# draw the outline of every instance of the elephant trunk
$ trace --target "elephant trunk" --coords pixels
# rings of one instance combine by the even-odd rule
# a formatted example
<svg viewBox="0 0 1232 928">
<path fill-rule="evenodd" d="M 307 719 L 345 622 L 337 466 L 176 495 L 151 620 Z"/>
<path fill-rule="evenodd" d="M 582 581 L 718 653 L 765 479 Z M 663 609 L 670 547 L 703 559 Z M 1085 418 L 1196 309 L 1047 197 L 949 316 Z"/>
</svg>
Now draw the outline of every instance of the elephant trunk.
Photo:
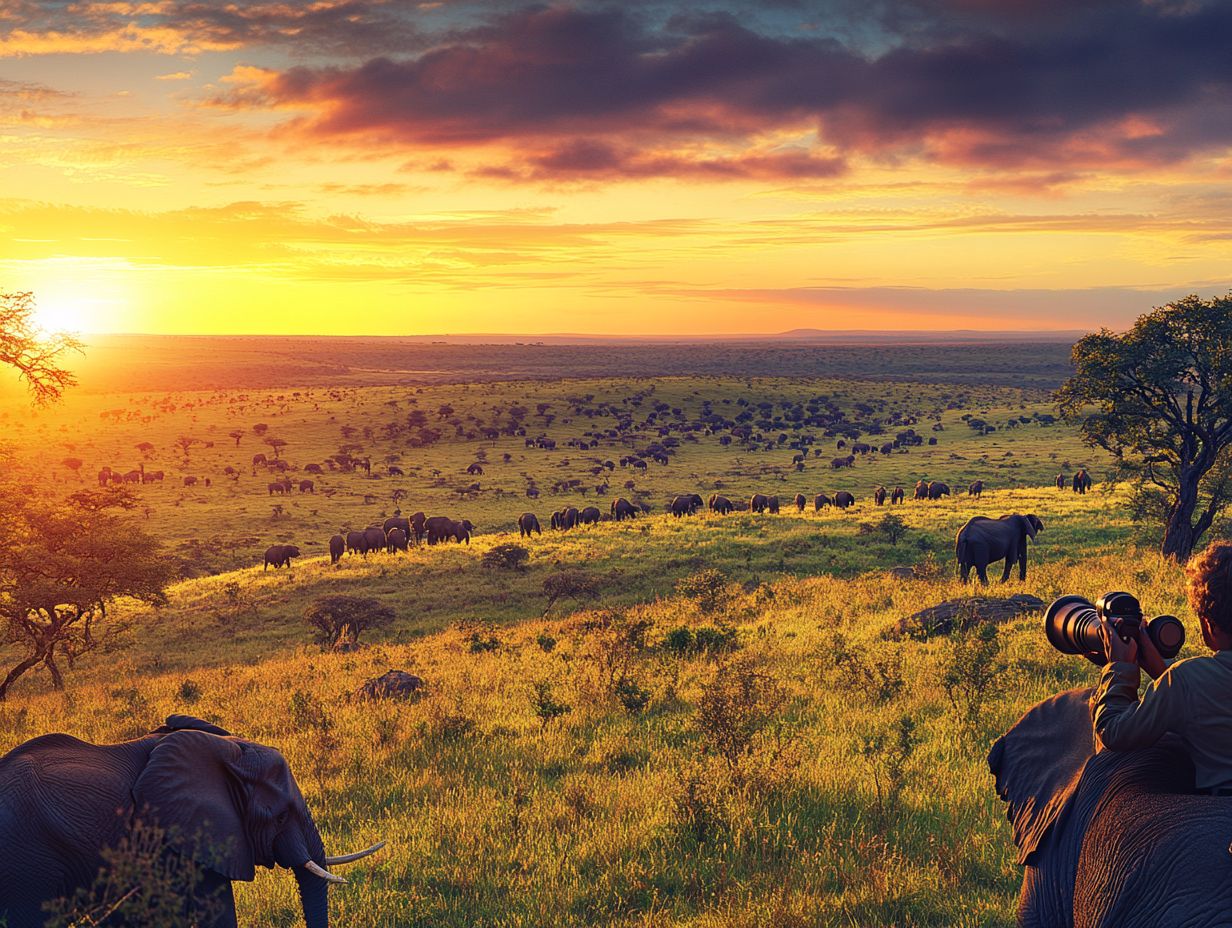
<svg viewBox="0 0 1232 928">
<path fill-rule="evenodd" d="M 301 866 L 293 869 L 297 881 L 306 928 L 328 928 L 328 882 L 310 872 L 306 867 Z"/>
</svg>

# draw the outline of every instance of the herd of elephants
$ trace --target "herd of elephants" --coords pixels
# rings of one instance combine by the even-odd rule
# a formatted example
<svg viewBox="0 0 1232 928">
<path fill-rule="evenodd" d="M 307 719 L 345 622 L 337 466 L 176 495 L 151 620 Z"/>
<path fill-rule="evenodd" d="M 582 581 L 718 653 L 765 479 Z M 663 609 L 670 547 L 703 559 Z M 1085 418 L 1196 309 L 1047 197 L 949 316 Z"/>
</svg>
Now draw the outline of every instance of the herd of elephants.
<svg viewBox="0 0 1232 928">
<path fill-rule="evenodd" d="M 106 857 L 140 823 L 158 828 L 168 856 L 191 864 L 196 875 L 183 897 L 183 923 L 210 928 L 237 928 L 232 882 L 252 880 L 258 867 L 289 869 L 296 878 L 304 921 L 308 928 L 328 928 L 330 888 L 346 881 L 332 870 L 378 852 L 384 842 L 351 854 L 329 855 L 286 759 L 276 749 L 234 735 L 217 725 L 188 715 L 173 715 L 147 735 L 119 744 L 92 744 L 61 733 L 27 740 L 0 759 L 0 927 L 43 928 L 50 918 L 46 905 L 91 885 Z M 1232 799 L 1186 794 L 1193 775 L 1183 750 L 1167 739 L 1147 751 L 1094 752 L 1087 690 L 1071 690 L 1038 704 L 995 743 L 988 758 L 997 793 L 1007 806 L 1018 862 L 1025 869 L 1017 918 L 1022 926 L 1173 928 L 1232 924 Z M 958 534 L 955 551 L 965 579 L 973 567 L 984 581 L 988 562 L 1005 560 L 1005 580 L 1016 562 L 1025 579 L 1026 544 L 1044 525 L 1034 514 L 970 519 Z M 350 552 L 397 551 L 418 543 L 468 542 L 474 527 L 469 521 L 413 514 L 330 539 L 333 562 Z M 779 511 L 780 499 L 758 493 L 740 507 L 722 495 L 673 498 L 667 511 L 681 519 L 707 508 L 714 513 Z M 601 520 L 594 506 L 553 512 L 549 525 L 560 531 Z M 611 503 L 609 517 L 616 522 L 638 517 L 645 510 L 620 497 Z M 913 499 L 938 500 L 951 492 L 945 483 L 919 481 Z M 813 498 L 814 509 L 851 506 L 855 497 L 845 491 Z M 299 550 L 283 545 L 267 552 L 266 565 L 288 565 Z M 1084 494 L 1091 485 L 1085 470 L 1057 486 Z M 903 502 L 903 489 L 876 488 L 876 504 Z M 518 520 L 522 535 L 543 531 L 533 512 Z M 791 502 L 802 512 L 809 501 L 799 494 Z M 984 486 L 977 480 L 967 492 L 978 497 Z"/>
</svg>

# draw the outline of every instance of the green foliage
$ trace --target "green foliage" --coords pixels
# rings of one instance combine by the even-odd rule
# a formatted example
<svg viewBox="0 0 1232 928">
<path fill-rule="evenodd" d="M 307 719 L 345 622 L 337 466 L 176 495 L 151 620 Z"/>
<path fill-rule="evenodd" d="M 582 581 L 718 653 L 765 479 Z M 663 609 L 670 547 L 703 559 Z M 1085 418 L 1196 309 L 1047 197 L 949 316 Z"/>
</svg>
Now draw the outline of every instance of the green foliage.
<svg viewBox="0 0 1232 928">
<path fill-rule="evenodd" d="M 549 653 L 553 651 L 557 644 L 557 639 L 549 634 L 544 633 L 537 636 L 536 642 L 540 649 L 545 653 Z"/>
<path fill-rule="evenodd" d="M 894 700 L 903 690 L 905 683 L 902 651 L 889 642 L 879 642 L 872 650 L 851 644 L 845 635 L 837 632 L 832 638 L 828 649 L 822 653 L 821 660 L 838 670 L 838 675 L 834 681 L 837 686 L 857 692 L 874 703 L 879 704 Z"/>
<path fill-rule="evenodd" d="M 552 721 L 572 711 L 572 706 L 555 698 L 553 685 L 548 681 L 541 681 L 535 684 L 532 696 L 532 705 L 542 727 L 546 727 Z"/>
<path fill-rule="evenodd" d="M 876 532 L 883 537 L 894 546 L 906 535 L 908 528 L 904 520 L 898 515 L 891 513 L 886 513 L 876 525 Z"/>
<path fill-rule="evenodd" d="M 676 592 L 681 596 L 694 602 L 703 613 L 710 614 L 722 611 L 731 598 L 729 577 L 717 568 L 709 568 L 680 579 L 676 584 Z"/>
<path fill-rule="evenodd" d="M 544 611 L 545 615 L 559 599 L 568 598 L 577 601 L 593 600 L 598 598 L 601 586 L 598 579 L 582 569 L 565 569 L 549 575 L 543 582 L 543 592 L 549 598 Z"/>
<path fill-rule="evenodd" d="M 714 676 L 701 695 L 697 723 L 706 749 L 721 758 L 730 772 L 737 773 L 741 764 L 758 746 L 763 737 L 779 720 L 779 715 L 786 702 L 786 691 L 780 682 L 760 668 L 753 659 L 738 657 L 718 667 Z"/>
<path fill-rule="evenodd" d="M 903 792 L 908 784 L 911 773 L 910 761 L 920 741 L 914 720 L 908 715 L 900 715 L 887 725 L 877 727 L 864 735 L 860 747 L 860 754 L 872 770 L 878 816 L 883 818 L 897 809 Z"/>
<path fill-rule="evenodd" d="M 494 546 L 484 553 L 481 558 L 482 565 L 488 568 L 515 571 L 525 570 L 530 556 L 530 551 L 521 545 L 510 543 L 502 543 Z"/>
<path fill-rule="evenodd" d="M 303 615 L 308 624 L 315 629 L 314 639 L 324 650 L 356 645 L 361 634 L 367 631 L 386 627 L 391 624 L 396 616 L 394 610 L 376 598 L 341 594 L 333 594 L 315 599 L 304 611 Z"/>
<path fill-rule="evenodd" d="M 475 654 L 491 652 L 499 650 L 501 646 L 501 642 L 496 636 L 490 635 L 485 635 L 479 631 L 473 631 L 470 635 L 468 641 L 468 648 L 470 653 Z"/>
<path fill-rule="evenodd" d="M 1001 643 L 997 627 L 991 623 L 974 625 L 956 631 L 950 637 L 950 646 L 944 660 L 942 675 L 942 685 L 951 706 L 967 730 L 976 731 L 986 716 L 986 707 L 999 682 L 1003 683 L 1007 665 L 1001 658 Z"/>
<path fill-rule="evenodd" d="M 624 676 L 614 686 L 614 695 L 625 710 L 631 713 L 641 712 L 650 702 L 651 694 L 630 677 Z"/>
</svg>

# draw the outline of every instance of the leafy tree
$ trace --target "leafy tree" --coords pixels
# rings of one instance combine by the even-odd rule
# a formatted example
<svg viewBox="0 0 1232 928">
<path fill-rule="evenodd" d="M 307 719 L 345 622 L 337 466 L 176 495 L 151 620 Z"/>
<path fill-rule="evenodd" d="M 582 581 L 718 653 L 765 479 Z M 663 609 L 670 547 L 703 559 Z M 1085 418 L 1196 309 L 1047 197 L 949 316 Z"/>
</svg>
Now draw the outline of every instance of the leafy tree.
<svg viewBox="0 0 1232 928">
<path fill-rule="evenodd" d="M 361 633 L 370 629 L 388 626 L 395 618 L 394 610 L 373 597 L 364 597 L 338 594 L 319 597 L 305 609 L 304 619 L 316 629 L 316 642 L 325 648 L 334 648 L 344 643 L 356 644 Z"/>
<path fill-rule="evenodd" d="M 252 431 L 259 437 L 265 435 L 269 428 L 268 424 L 263 423 L 259 423 L 252 426 Z"/>
<path fill-rule="evenodd" d="M 235 442 L 237 448 L 246 431 L 240 428 L 237 428 L 228 433 L 228 434 Z"/>
<path fill-rule="evenodd" d="M 125 507 L 124 497 L 103 491 L 73 494 L 89 505 L 51 504 L 10 493 L 2 494 L 7 541 L 0 549 L 0 642 L 21 656 L 0 681 L 0 702 L 15 681 L 42 665 L 58 690 L 65 686 L 60 661 L 71 668 L 79 657 L 94 650 L 119 647 L 119 636 L 128 626 L 107 615 L 107 606 L 117 598 L 127 597 L 157 606 L 166 604 L 164 589 L 174 576 L 169 561 L 161 555 L 157 541 L 114 510 Z"/>
<path fill-rule="evenodd" d="M 142 441 L 135 446 L 145 459 L 149 459 L 155 448 L 153 444 L 147 441 Z"/>
<path fill-rule="evenodd" d="M 272 449 L 276 459 L 279 458 L 282 450 L 289 443 L 284 439 L 273 437 L 268 437 L 264 439 L 264 443 Z"/>
<path fill-rule="evenodd" d="M 175 444 L 180 448 L 186 461 L 189 457 L 190 448 L 199 442 L 199 440 L 189 435 L 181 435 L 175 440 Z"/>
<path fill-rule="evenodd" d="M 1086 443 L 1110 451 L 1123 474 L 1133 480 L 1139 493 L 1157 497 L 1165 521 L 1161 552 L 1168 557 L 1183 562 L 1228 503 L 1232 492 L 1232 294 L 1207 300 L 1191 295 L 1141 316 L 1130 331 L 1119 335 L 1106 330 L 1085 337 L 1073 346 L 1074 374 L 1056 394 L 1062 416 L 1080 423 Z"/>
<path fill-rule="evenodd" d="M 20 377 L 25 380 L 36 403 L 45 404 L 59 400 L 66 389 L 76 384 L 76 377 L 59 365 L 63 356 L 72 351 L 81 352 L 83 347 L 80 341 L 64 333 L 48 335 L 40 331 L 34 319 L 35 307 L 34 295 L 30 292 L 0 293 L 0 364 L 14 368 Z"/>
</svg>

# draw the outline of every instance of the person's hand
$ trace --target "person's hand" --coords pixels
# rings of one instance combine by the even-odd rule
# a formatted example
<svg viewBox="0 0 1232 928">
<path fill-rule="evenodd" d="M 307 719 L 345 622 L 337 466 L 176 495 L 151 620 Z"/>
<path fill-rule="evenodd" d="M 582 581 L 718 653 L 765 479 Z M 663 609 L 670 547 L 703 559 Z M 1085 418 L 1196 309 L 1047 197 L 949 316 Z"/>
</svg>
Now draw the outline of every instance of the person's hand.
<svg viewBox="0 0 1232 928">
<path fill-rule="evenodd" d="M 1139 623 L 1137 639 L 1138 651 L 1137 661 L 1139 665 L 1153 680 L 1159 678 L 1167 669 L 1165 662 L 1147 631 L 1146 622 Z"/>
<path fill-rule="evenodd" d="M 1127 642 L 1119 635 L 1106 617 L 1101 617 L 1100 621 L 1101 633 L 1103 637 L 1105 653 L 1109 661 L 1116 662 L 1136 663 L 1136 659 L 1139 651 L 1137 640 L 1132 638 Z"/>
</svg>

